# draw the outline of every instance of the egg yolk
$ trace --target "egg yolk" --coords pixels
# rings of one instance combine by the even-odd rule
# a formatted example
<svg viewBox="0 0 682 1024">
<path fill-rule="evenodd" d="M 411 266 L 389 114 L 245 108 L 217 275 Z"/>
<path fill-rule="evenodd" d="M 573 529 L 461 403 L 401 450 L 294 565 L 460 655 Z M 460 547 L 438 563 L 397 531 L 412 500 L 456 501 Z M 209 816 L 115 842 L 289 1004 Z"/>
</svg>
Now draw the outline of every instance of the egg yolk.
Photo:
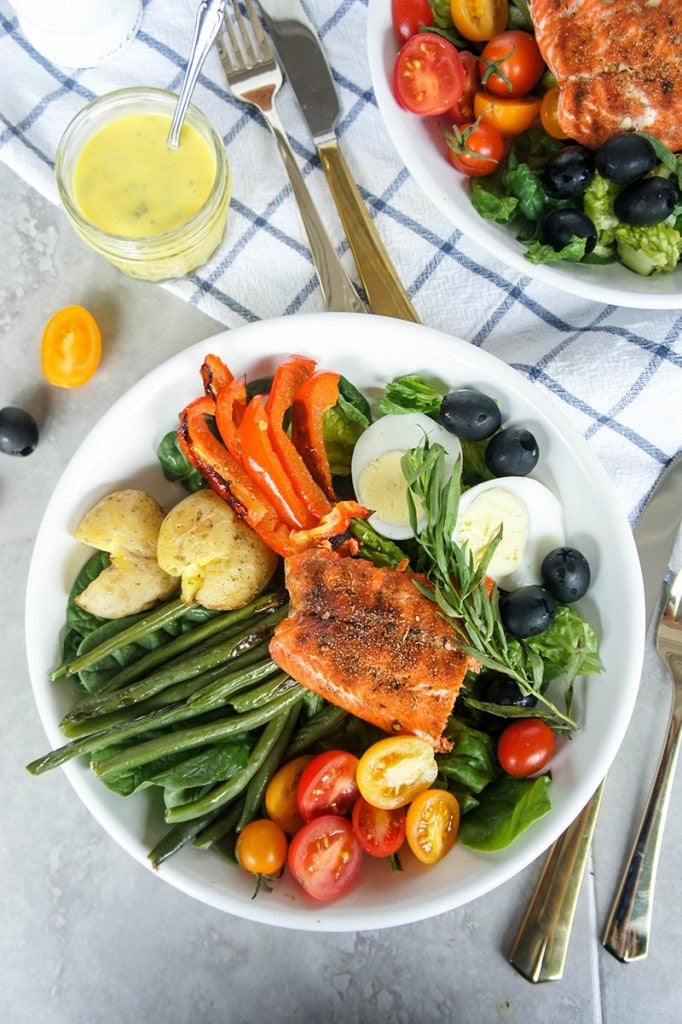
<svg viewBox="0 0 682 1024">
<path fill-rule="evenodd" d="M 469 506 L 458 521 L 455 539 L 460 546 L 466 542 L 476 564 L 480 563 L 488 546 L 502 526 L 502 538 L 494 553 L 487 570 L 488 574 L 495 579 L 502 578 L 513 572 L 520 563 L 528 542 L 530 526 L 530 521 L 526 505 L 509 489 L 494 487 L 483 491 Z"/>
<path fill-rule="evenodd" d="M 358 480 L 359 497 L 363 505 L 373 510 L 377 518 L 388 525 L 397 526 L 409 524 L 409 513 L 407 496 L 408 490 L 401 466 L 401 460 L 405 453 L 401 450 L 390 450 L 383 453 L 377 458 L 363 467 Z M 418 498 L 414 497 L 418 519 L 423 515 L 423 508 Z"/>
</svg>

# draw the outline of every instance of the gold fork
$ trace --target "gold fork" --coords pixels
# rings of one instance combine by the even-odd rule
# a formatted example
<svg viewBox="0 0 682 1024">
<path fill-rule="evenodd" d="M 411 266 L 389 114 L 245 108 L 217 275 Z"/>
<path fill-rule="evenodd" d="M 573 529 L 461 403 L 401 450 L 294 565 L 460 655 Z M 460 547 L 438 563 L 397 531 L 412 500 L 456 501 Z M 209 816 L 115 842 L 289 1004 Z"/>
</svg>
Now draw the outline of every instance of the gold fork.
<svg viewBox="0 0 682 1024">
<path fill-rule="evenodd" d="M 225 30 L 216 40 L 220 58 L 231 92 L 236 98 L 248 103 L 260 111 L 276 141 L 298 204 L 327 308 L 334 311 L 367 312 L 367 308 L 361 299 L 340 260 L 317 211 L 297 164 L 286 133 L 275 107 L 274 100 L 283 80 L 282 73 L 270 47 L 251 0 L 244 0 L 249 23 L 241 12 L 238 0 L 232 0 L 233 20 L 225 11 L 224 24 Z"/>
<path fill-rule="evenodd" d="M 672 678 L 674 691 L 667 733 L 642 819 L 629 858 L 624 866 L 616 896 L 610 912 L 602 941 L 607 950 L 624 963 L 646 957 L 648 952 L 656 872 L 665 822 L 682 732 L 682 570 L 679 570 L 673 582 L 669 596 L 660 619 L 656 639 L 657 649 Z"/>
</svg>

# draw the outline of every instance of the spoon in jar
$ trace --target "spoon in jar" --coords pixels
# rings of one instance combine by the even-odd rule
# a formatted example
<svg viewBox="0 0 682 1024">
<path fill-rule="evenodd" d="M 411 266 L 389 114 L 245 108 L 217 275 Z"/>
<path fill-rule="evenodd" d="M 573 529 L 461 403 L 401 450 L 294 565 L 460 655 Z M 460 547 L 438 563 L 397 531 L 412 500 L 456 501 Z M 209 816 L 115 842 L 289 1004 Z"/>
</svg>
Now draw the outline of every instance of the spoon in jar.
<svg viewBox="0 0 682 1024">
<path fill-rule="evenodd" d="M 178 147 L 181 130 L 200 71 L 213 44 L 223 19 L 226 0 L 201 0 L 196 14 L 193 41 L 176 107 L 167 138 L 167 144 L 174 149 Z"/>
</svg>

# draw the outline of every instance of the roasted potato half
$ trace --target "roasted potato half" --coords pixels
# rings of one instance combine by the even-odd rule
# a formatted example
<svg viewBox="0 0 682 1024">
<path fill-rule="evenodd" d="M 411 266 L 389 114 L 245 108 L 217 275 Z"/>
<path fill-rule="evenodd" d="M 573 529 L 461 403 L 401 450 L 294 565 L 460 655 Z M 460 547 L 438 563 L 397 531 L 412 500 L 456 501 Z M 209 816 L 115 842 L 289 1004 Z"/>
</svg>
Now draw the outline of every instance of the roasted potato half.
<svg viewBox="0 0 682 1024">
<path fill-rule="evenodd" d="M 74 533 L 76 540 L 110 554 L 111 564 L 99 574 L 77 598 L 76 603 L 91 614 L 110 619 L 120 618 L 146 610 L 161 600 L 169 598 L 178 588 L 177 580 L 163 571 L 159 566 L 156 555 L 158 535 L 165 513 L 157 501 L 147 493 L 138 490 L 126 489 L 105 496 L 83 516 Z"/>
<path fill-rule="evenodd" d="M 188 603 L 198 602 L 207 608 L 226 610 L 241 607 L 258 595 L 267 585 L 275 570 L 278 559 L 249 526 L 242 522 L 225 502 L 211 490 L 200 490 L 181 500 L 165 517 L 159 532 L 157 554 L 159 564 L 169 575 L 181 578 L 181 599 Z"/>
</svg>

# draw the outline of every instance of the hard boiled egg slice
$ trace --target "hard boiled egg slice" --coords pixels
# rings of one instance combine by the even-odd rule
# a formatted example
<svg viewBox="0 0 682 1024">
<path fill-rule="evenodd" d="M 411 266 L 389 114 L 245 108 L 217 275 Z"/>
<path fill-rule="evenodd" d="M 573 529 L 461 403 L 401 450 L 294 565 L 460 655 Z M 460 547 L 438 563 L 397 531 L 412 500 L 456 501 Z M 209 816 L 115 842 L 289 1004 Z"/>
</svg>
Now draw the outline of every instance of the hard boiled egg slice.
<svg viewBox="0 0 682 1024">
<path fill-rule="evenodd" d="M 401 459 L 407 450 L 418 447 L 427 436 L 431 444 L 440 443 L 446 451 L 445 470 L 448 477 L 461 454 L 461 446 L 458 439 L 430 417 L 420 413 L 387 414 L 369 426 L 358 439 L 353 452 L 351 467 L 353 484 L 358 501 L 373 512 L 368 521 L 376 531 L 389 539 L 404 540 L 414 535 L 410 526 L 407 499 L 407 485 L 401 469 Z M 425 520 L 418 507 L 418 529 L 424 528 Z"/>
<path fill-rule="evenodd" d="M 542 583 L 541 568 L 542 562 L 548 551 L 566 544 L 561 504 L 549 489 L 532 478 L 511 476 L 497 478 L 477 485 L 464 492 L 460 500 L 457 522 L 453 536 L 456 543 L 461 547 L 466 543 L 478 565 L 487 546 L 502 525 L 502 538 L 487 569 L 488 574 L 505 590 L 512 590 L 525 585 Z"/>
</svg>

